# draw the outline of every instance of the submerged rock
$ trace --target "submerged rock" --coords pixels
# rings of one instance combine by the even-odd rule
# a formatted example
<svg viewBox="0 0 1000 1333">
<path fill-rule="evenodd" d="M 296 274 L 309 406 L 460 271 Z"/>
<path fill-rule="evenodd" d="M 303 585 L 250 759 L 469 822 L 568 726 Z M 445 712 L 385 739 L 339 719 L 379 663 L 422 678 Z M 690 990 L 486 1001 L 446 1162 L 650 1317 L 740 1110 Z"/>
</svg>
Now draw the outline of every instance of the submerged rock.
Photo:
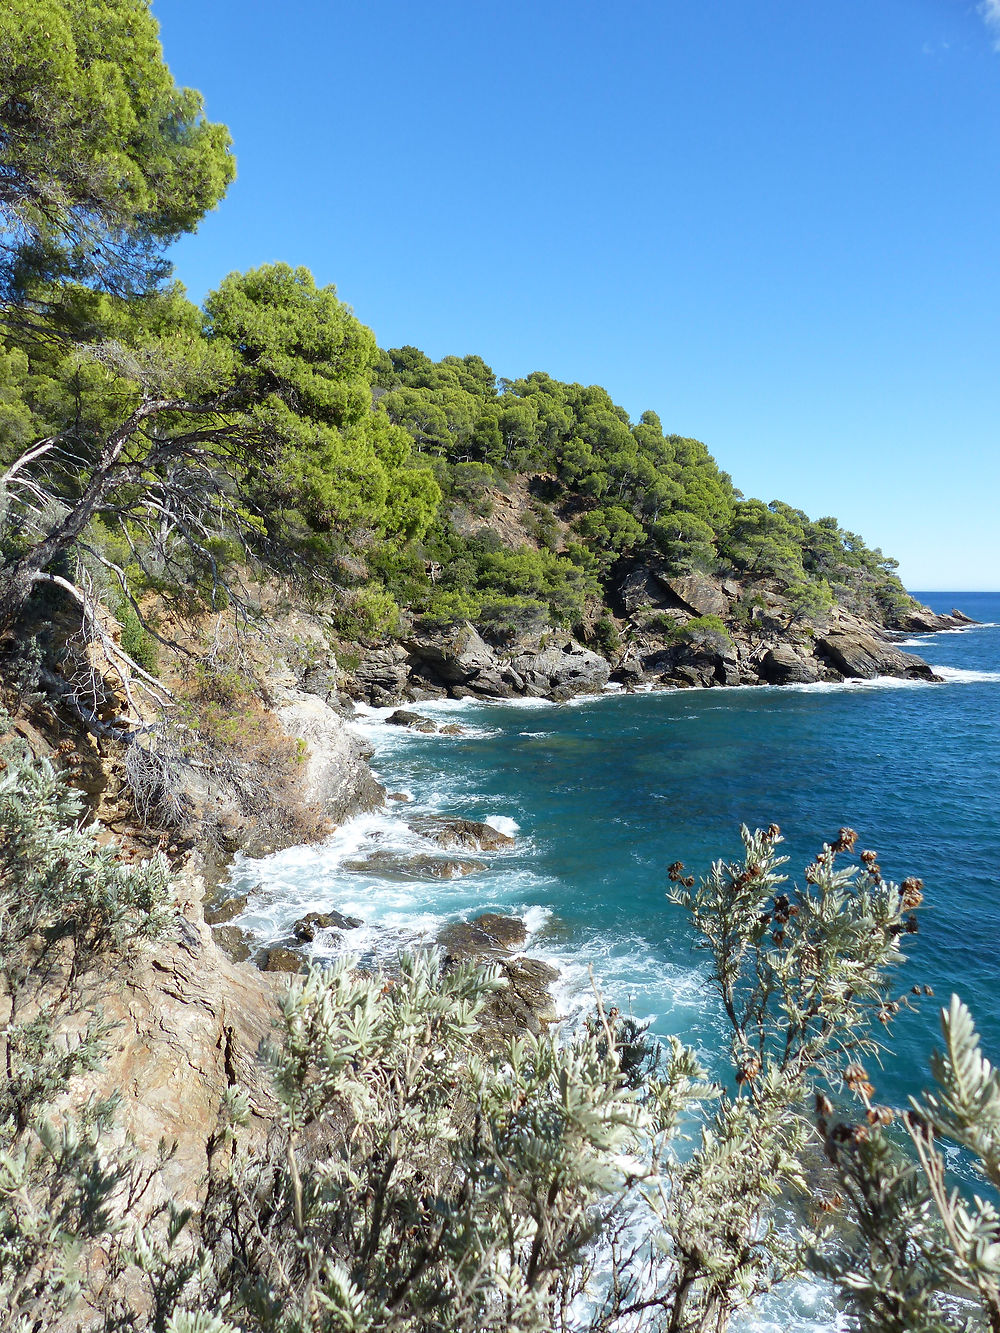
<svg viewBox="0 0 1000 1333">
<path fill-rule="evenodd" d="M 437 731 L 435 723 L 430 719 L 422 715 L 406 710 L 398 709 L 385 720 L 388 724 L 407 728 L 427 733 L 433 733 Z"/>
<path fill-rule="evenodd" d="M 336 911 L 328 912 L 310 912 L 295 922 L 291 931 L 297 939 L 304 942 L 312 942 L 321 930 L 334 929 L 340 931 L 354 929 L 363 924 L 361 919 L 344 915 Z"/>
<path fill-rule="evenodd" d="M 348 872 L 376 875 L 383 878 L 407 880 L 416 879 L 452 879 L 489 870 L 485 862 L 469 859 L 444 858 L 428 854 L 409 855 L 385 850 L 376 850 L 361 858 L 345 861 L 341 867 Z"/>
</svg>

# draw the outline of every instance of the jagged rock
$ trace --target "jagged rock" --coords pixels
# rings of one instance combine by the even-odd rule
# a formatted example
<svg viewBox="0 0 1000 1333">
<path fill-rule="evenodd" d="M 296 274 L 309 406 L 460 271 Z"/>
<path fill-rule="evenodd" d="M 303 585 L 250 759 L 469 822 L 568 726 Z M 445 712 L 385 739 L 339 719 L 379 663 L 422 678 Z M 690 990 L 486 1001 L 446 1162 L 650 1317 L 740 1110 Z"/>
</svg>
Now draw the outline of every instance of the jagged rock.
<svg viewBox="0 0 1000 1333">
<path fill-rule="evenodd" d="M 530 958 L 520 958 L 507 962 L 501 962 L 500 969 L 508 984 L 507 989 L 496 994 L 486 1008 L 485 1022 L 511 1034 L 525 1029 L 534 1034 L 539 1033 L 545 1025 L 558 1017 L 549 988 L 559 977 L 558 970 L 543 961 Z"/>
<path fill-rule="evenodd" d="M 409 675 L 409 669 L 406 652 L 399 644 L 383 648 L 372 649 L 362 654 L 358 664 L 354 666 L 346 683 L 351 693 L 375 706 L 385 706 L 398 702 L 404 693 Z"/>
<path fill-rule="evenodd" d="M 304 970 L 304 962 L 301 956 L 290 949 L 283 946 L 275 946 L 263 951 L 258 959 L 258 967 L 265 972 L 283 972 L 296 973 Z"/>
<path fill-rule="evenodd" d="M 470 850 L 491 851 L 501 850 L 515 845 L 515 838 L 498 830 L 488 823 L 464 819 L 435 816 L 415 816 L 408 821 L 409 827 L 422 836 L 432 840 L 444 848 L 461 848 Z"/>
<path fill-rule="evenodd" d="M 204 916 L 206 923 L 211 926 L 221 925 L 230 922 L 245 911 L 248 901 L 248 894 L 231 896 L 218 903 L 205 909 Z"/>
<path fill-rule="evenodd" d="M 778 645 L 766 652 L 758 667 L 758 676 L 767 683 L 779 685 L 791 683 L 813 683 L 821 678 L 821 669 L 814 657 L 803 657 L 788 645 Z"/>
<path fill-rule="evenodd" d="M 387 792 L 386 801 L 403 802 L 409 802 L 413 799 L 411 795 L 405 792 L 393 792 L 388 794 Z"/>
<path fill-rule="evenodd" d="M 508 957 L 526 942 L 528 931 L 520 918 L 484 913 L 470 922 L 454 922 L 439 932 L 438 944 L 443 949 L 445 968 L 470 961 L 496 964 L 506 985 L 489 998 L 480 1016 L 480 1025 L 489 1040 L 507 1039 L 526 1030 L 538 1034 L 545 1023 L 556 1018 L 555 1006 L 548 988 L 559 976 L 557 970 L 538 959 Z"/>
<path fill-rule="evenodd" d="M 215 926 L 212 931 L 213 939 L 218 947 L 231 959 L 235 962 L 242 962 L 251 957 L 253 938 L 241 927 L 231 924 Z"/>
<path fill-rule="evenodd" d="M 451 723 L 443 725 L 439 729 L 439 734 L 453 736 L 465 734 L 465 729 L 458 724 Z"/>
<path fill-rule="evenodd" d="M 446 965 L 474 959 L 490 959 L 499 955 L 512 953 L 526 942 L 528 933 L 524 922 L 518 918 L 489 913 L 480 916 L 469 922 L 455 922 L 445 927 L 438 935 L 438 942 L 444 952 Z"/>
<path fill-rule="evenodd" d="M 886 675 L 914 679 L 938 680 L 927 663 L 915 655 L 904 653 L 890 644 L 862 632 L 832 631 L 817 641 L 817 650 L 845 677 L 868 679 L 881 675 Z"/>
<path fill-rule="evenodd" d="M 433 721 L 419 714 L 406 710 L 398 709 L 385 720 L 389 724 L 404 727 L 426 733 L 435 733 L 437 728 Z"/>
<path fill-rule="evenodd" d="M 437 631 L 407 640 L 405 646 L 413 661 L 448 685 L 466 685 L 482 676 L 499 675 L 498 664 L 494 654 L 470 622 L 464 621 Z"/>
<path fill-rule="evenodd" d="M 511 659 L 510 668 L 524 680 L 525 692 L 561 701 L 582 693 L 598 693 L 607 685 L 611 669 L 606 659 L 567 636 L 557 636 L 556 640 L 534 650 L 523 651 Z"/>
<path fill-rule="evenodd" d="M 276 714 L 289 734 L 301 739 L 308 748 L 304 761 L 303 776 L 304 800 L 316 805 L 328 819 L 338 824 L 356 814 L 380 808 L 384 804 L 385 792 L 366 762 L 371 750 L 345 724 L 343 719 L 316 696 L 297 691 L 286 691 Z"/>
<path fill-rule="evenodd" d="M 486 863 L 476 860 L 438 857 L 430 854 L 405 855 L 386 850 L 375 850 L 364 857 L 343 862 L 342 868 L 350 872 L 376 875 L 382 878 L 406 880 L 421 879 L 454 879 L 488 870 Z"/>
</svg>

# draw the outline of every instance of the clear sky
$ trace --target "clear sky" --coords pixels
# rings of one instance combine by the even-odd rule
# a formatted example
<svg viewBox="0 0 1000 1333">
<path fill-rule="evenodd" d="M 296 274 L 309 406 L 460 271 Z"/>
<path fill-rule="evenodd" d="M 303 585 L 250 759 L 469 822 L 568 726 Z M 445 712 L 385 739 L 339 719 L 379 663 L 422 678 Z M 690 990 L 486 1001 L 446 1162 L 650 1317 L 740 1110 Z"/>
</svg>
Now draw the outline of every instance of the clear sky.
<svg viewBox="0 0 1000 1333">
<path fill-rule="evenodd" d="M 225 202 L 174 253 L 178 275 L 198 300 L 228 272 L 275 260 L 305 265 L 349 302 L 386 347 L 412 342 L 434 357 L 475 352 L 510 379 L 541 368 L 561 379 L 601 383 L 634 415 L 654 407 L 667 429 L 703 439 L 746 494 L 786 500 L 815 516 L 831 514 L 900 560 L 903 579 L 912 589 L 1000 589 L 1000 0 L 422 0 L 155 0 L 166 56 L 177 80 L 203 91 L 210 116 L 230 125 L 240 173 Z"/>
</svg>

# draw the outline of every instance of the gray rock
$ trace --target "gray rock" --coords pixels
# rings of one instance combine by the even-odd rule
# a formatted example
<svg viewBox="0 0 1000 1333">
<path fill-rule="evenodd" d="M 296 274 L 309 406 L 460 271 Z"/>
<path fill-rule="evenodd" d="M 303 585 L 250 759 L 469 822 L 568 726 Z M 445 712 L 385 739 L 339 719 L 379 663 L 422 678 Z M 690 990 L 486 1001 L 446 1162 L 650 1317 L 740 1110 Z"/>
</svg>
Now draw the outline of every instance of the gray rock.
<svg viewBox="0 0 1000 1333">
<path fill-rule="evenodd" d="M 455 819 L 436 816 L 415 816 L 407 822 L 410 828 L 422 836 L 432 840 L 445 849 L 460 848 L 469 850 L 494 851 L 515 846 L 514 838 L 496 829 L 487 823 L 465 819 Z"/>
<path fill-rule="evenodd" d="M 884 641 L 859 631 L 833 631 L 817 640 L 817 650 L 845 677 L 868 679 L 883 675 L 912 679 L 939 680 L 925 661 L 917 656 L 903 652 Z"/>
<path fill-rule="evenodd" d="M 758 666 L 758 676 L 769 684 L 810 683 L 818 681 L 821 676 L 821 668 L 814 658 L 805 658 L 787 644 L 781 644 L 767 651 Z"/>
</svg>

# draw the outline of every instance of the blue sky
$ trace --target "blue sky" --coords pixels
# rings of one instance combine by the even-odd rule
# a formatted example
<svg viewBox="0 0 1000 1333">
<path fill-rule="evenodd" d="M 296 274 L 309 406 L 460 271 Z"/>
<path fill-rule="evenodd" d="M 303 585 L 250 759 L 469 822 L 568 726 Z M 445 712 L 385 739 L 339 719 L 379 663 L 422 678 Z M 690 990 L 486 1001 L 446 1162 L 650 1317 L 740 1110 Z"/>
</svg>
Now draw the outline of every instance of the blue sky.
<svg viewBox="0 0 1000 1333">
<path fill-rule="evenodd" d="M 291 0 L 155 0 L 166 56 L 177 80 L 202 90 L 210 116 L 228 123 L 235 139 L 239 177 L 220 208 L 174 250 L 177 273 L 198 300 L 228 272 L 276 259 L 307 266 L 336 288 L 387 347 L 411 342 L 435 357 L 476 351 L 508 378 L 541 368 L 562 379 L 601 383 L 634 415 L 654 407 L 667 429 L 702 438 L 746 494 L 783 499 L 815 515 L 832 514 L 898 559 L 910 588 L 1000 588 L 1000 0 L 537 0 L 533 1 Z"/>
</svg>

